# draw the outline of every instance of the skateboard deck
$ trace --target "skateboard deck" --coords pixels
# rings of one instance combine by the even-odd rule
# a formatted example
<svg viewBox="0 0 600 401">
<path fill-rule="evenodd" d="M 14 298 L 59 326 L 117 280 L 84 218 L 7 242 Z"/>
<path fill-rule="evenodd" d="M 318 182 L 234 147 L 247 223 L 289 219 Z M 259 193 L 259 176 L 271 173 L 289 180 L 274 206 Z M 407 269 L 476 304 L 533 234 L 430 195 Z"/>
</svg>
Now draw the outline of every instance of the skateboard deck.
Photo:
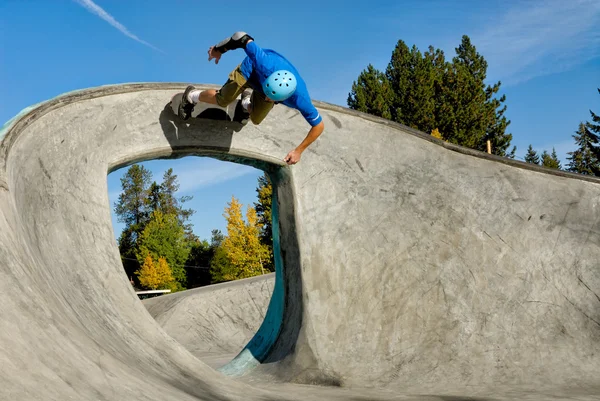
<svg viewBox="0 0 600 401">
<path fill-rule="evenodd" d="M 222 121 L 236 122 L 243 125 L 247 124 L 249 120 L 248 114 L 243 110 L 240 97 L 226 107 L 200 102 L 196 104 L 190 118 L 206 119 Z M 177 116 L 180 103 L 183 96 L 183 92 L 179 92 L 173 96 L 170 102 L 173 113 Z"/>
</svg>

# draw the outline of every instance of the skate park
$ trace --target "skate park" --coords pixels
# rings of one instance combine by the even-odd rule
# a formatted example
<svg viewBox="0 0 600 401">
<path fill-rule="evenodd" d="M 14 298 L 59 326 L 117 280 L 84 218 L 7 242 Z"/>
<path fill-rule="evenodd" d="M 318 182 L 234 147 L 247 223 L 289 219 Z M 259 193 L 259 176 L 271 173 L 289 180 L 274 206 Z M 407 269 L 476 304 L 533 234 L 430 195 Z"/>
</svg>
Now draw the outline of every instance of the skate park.
<svg viewBox="0 0 600 401">
<path fill-rule="evenodd" d="M 0 134 L 0 239 L 1 264 L 0 399 L 45 400 L 308 400 L 496 400 L 599 399 L 600 383 L 600 180 L 549 169 L 452 145 L 399 124 L 326 103 L 314 102 L 326 123 L 324 135 L 308 149 L 299 165 L 287 166 L 281 160 L 290 147 L 302 139 L 307 129 L 300 113 L 278 105 L 261 125 L 240 127 L 223 121 L 177 120 L 167 102 L 186 87 L 181 83 L 131 83 L 90 88 L 68 93 L 26 109 L 5 125 Z M 198 155 L 247 164 L 267 171 L 274 182 L 276 274 L 163 296 L 142 302 L 136 297 L 123 271 L 111 223 L 105 176 L 112 171 L 142 160 L 176 158 Z M 206 308 L 208 301 L 221 307 L 212 311 Z"/>
</svg>

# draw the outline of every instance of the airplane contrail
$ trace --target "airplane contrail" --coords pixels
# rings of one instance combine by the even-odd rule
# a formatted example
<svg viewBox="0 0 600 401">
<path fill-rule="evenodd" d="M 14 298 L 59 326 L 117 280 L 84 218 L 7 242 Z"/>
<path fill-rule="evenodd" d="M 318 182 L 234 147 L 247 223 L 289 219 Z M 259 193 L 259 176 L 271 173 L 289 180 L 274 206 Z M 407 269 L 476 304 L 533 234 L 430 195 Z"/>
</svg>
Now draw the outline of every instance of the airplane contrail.
<svg viewBox="0 0 600 401">
<path fill-rule="evenodd" d="M 85 8 L 92 13 L 95 14 L 107 22 L 128 37 L 157 51 L 164 53 L 162 50 L 143 40 L 138 37 L 129 31 L 125 26 L 120 23 L 103 9 L 91 0 L 73 0 Z"/>
</svg>

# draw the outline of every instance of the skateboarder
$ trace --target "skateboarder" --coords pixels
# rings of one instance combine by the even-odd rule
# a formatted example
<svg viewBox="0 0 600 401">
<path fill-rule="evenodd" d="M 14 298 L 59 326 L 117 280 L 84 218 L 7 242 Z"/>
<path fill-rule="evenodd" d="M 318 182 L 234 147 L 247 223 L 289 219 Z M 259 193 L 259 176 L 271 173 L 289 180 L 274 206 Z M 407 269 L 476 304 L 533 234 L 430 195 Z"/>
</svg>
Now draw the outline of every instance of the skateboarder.
<svg viewBox="0 0 600 401">
<path fill-rule="evenodd" d="M 190 85 L 186 89 L 177 113 L 184 120 L 189 118 L 196 102 L 200 101 L 225 107 L 236 99 L 242 93 L 241 100 L 243 108 L 248 112 L 250 119 L 254 124 L 260 124 L 276 104 L 281 103 L 287 106 L 298 110 L 310 126 L 307 136 L 297 147 L 288 153 L 284 160 L 288 164 L 295 164 L 300 161 L 302 152 L 321 135 L 324 129 L 322 118 L 312 103 L 305 83 L 294 66 L 284 57 L 275 51 L 259 47 L 251 36 L 244 32 L 238 32 L 214 46 L 210 47 L 208 51 L 208 61 L 214 60 L 217 65 L 223 53 L 231 50 L 243 48 L 247 55 L 239 65 L 229 75 L 227 82 L 218 90 L 211 89 L 202 91 Z"/>
</svg>

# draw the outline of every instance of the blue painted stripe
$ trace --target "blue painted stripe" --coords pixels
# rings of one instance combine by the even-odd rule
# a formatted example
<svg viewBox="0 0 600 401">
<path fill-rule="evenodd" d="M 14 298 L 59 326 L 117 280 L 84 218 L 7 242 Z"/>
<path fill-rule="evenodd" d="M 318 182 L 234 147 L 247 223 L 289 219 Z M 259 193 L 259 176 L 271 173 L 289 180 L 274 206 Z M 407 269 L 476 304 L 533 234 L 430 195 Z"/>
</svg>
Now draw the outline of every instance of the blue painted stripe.
<svg viewBox="0 0 600 401">
<path fill-rule="evenodd" d="M 283 262 L 280 250 L 279 225 L 279 216 L 276 186 L 277 182 L 277 178 L 269 174 L 273 186 L 272 209 L 272 229 L 274 258 L 276 275 L 275 276 L 275 283 L 272 297 L 264 320 L 256 334 L 239 354 L 230 362 L 218 370 L 229 376 L 240 376 L 249 370 L 259 365 L 264 360 L 274 344 L 280 332 L 283 319 L 284 297 L 283 272 Z"/>
</svg>

